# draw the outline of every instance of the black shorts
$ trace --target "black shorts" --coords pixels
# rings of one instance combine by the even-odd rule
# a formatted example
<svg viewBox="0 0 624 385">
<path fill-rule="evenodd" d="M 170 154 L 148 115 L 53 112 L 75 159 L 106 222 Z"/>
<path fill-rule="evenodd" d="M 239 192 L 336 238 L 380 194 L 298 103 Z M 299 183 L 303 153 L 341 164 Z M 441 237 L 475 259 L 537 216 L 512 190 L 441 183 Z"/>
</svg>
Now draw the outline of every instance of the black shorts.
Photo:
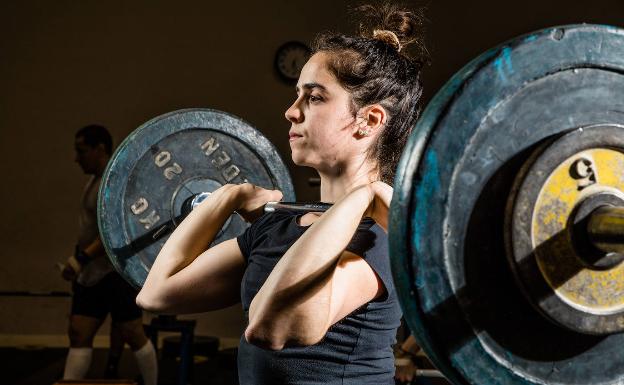
<svg viewBox="0 0 624 385">
<path fill-rule="evenodd" d="M 82 315 L 100 319 L 104 319 L 110 312 L 113 322 L 124 322 L 136 319 L 142 317 L 142 311 L 136 304 L 135 299 L 137 295 L 137 291 L 129 284 L 116 272 L 112 272 L 103 277 L 98 283 L 93 286 L 84 286 L 74 281 L 73 286 L 73 295 L 71 315 Z"/>
</svg>

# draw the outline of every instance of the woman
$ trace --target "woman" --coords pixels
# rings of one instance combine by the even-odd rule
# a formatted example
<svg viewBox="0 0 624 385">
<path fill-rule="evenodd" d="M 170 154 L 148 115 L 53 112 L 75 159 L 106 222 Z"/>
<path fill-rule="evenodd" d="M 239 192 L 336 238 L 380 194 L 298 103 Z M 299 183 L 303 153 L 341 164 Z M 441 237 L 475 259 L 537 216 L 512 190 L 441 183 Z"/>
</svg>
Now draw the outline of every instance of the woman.
<svg viewBox="0 0 624 385">
<path fill-rule="evenodd" d="M 418 115 L 418 102 L 422 89 L 419 77 L 422 62 L 410 59 L 402 53 L 405 45 L 418 40 L 421 15 L 387 6 L 380 7 L 364 6 L 359 9 L 367 20 L 373 20 L 373 32 L 363 30 L 361 37 L 326 33 L 317 39 L 313 54 L 302 70 L 296 89 L 298 97 L 284 115 L 291 123 L 289 135 L 294 164 L 316 168 L 321 178 L 321 201 L 335 203 L 328 212 L 300 215 L 286 211 L 260 216 L 264 203 L 281 199 L 281 192 L 267 190 L 248 184 L 223 186 L 189 215 L 170 237 L 158 256 L 136 302 L 147 310 L 178 313 L 207 311 L 231 305 L 241 300 L 249 321 L 239 348 L 239 375 L 241 384 L 267 384 L 356 383 L 393 384 L 394 367 L 392 349 L 401 314 L 390 272 L 386 236 L 388 209 L 392 193 L 391 182 L 403 147 Z M 207 249 L 221 226 L 234 210 L 253 224 L 242 236 Z"/>
</svg>

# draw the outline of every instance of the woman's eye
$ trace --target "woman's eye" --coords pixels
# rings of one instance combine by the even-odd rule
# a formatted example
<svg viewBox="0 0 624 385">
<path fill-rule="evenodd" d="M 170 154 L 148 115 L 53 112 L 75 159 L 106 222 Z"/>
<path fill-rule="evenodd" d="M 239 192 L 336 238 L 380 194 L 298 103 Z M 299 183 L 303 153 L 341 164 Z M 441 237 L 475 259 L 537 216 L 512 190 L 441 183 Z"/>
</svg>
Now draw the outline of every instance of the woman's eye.
<svg viewBox="0 0 624 385">
<path fill-rule="evenodd" d="M 309 98 L 310 102 L 316 103 L 317 102 L 321 102 L 323 100 L 321 96 L 314 95 L 310 95 Z"/>
</svg>

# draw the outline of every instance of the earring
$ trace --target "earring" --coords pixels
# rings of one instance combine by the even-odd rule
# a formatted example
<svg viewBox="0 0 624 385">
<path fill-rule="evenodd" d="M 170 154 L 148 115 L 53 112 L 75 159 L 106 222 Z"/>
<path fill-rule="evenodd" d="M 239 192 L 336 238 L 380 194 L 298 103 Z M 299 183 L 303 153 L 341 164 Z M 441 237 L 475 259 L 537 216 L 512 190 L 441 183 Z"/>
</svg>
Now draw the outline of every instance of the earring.
<svg viewBox="0 0 624 385">
<path fill-rule="evenodd" d="M 368 136 L 368 130 L 358 129 L 357 133 L 358 133 L 359 136 Z"/>
</svg>

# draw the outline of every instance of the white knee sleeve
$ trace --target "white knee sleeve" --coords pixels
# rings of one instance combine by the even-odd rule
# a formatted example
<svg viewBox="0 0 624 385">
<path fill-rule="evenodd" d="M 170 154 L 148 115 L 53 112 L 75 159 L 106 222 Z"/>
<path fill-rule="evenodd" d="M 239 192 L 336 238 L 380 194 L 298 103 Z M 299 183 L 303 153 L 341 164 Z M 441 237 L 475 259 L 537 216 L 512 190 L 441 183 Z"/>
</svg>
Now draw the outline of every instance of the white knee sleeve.
<svg viewBox="0 0 624 385">
<path fill-rule="evenodd" d="M 142 347 L 134 352 L 139 370 L 143 378 L 144 385 L 157 385 L 157 359 L 156 352 L 152 344 L 148 339 L 148 342 Z"/>
<path fill-rule="evenodd" d="M 71 380 L 76 379 L 83 379 L 86 375 L 90 366 L 92 358 L 92 348 L 70 348 L 68 352 L 64 370 L 63 379 Z"/>
</svg>

